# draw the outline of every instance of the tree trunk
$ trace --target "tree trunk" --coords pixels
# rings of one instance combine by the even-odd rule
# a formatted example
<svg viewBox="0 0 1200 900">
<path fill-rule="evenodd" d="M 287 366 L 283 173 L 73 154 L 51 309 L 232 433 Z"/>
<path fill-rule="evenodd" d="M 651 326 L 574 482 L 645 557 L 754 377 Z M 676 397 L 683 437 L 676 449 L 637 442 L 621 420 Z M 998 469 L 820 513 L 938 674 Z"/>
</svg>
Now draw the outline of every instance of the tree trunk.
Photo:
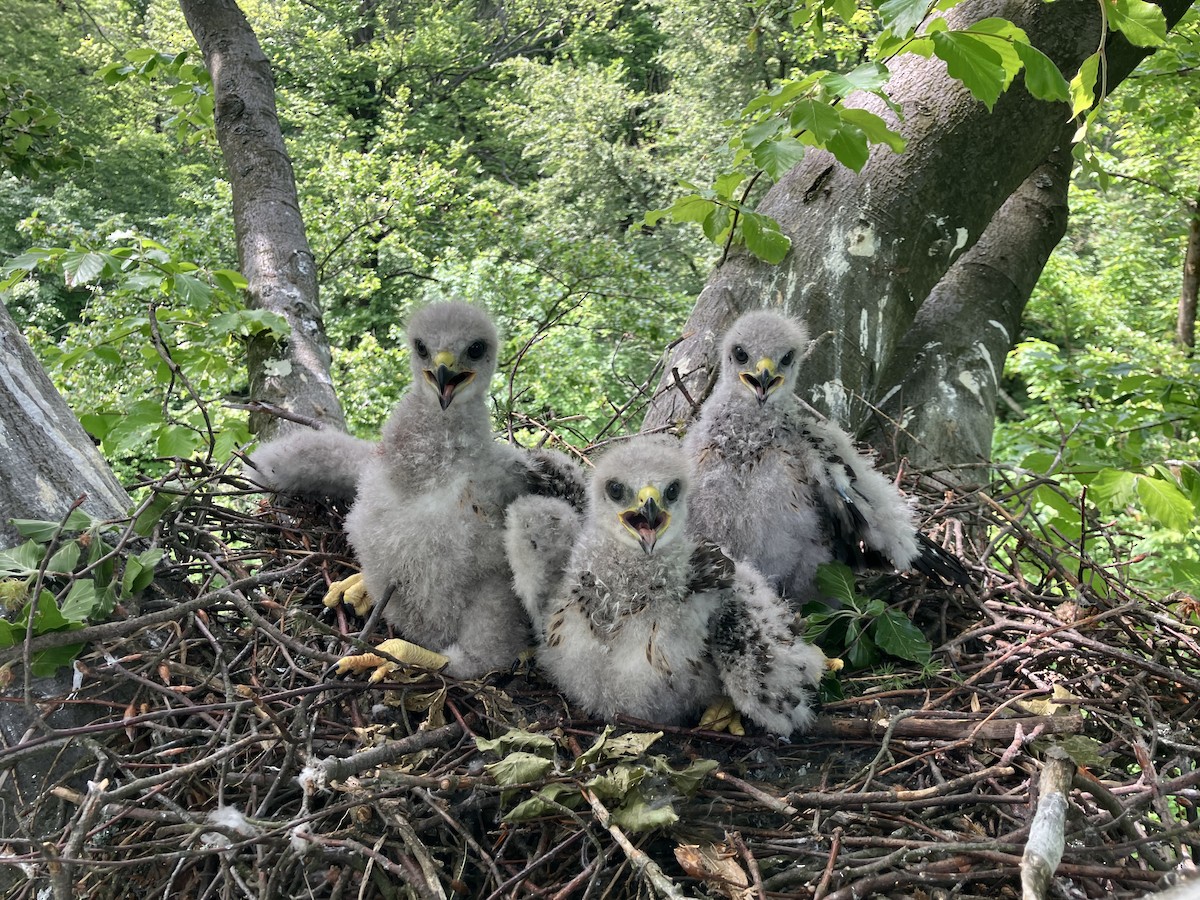
<svg viewBox="0 0 1200 900">
<path fill-rule="evenodd" d="M 894 59 L 888 92 L 905 114 L 900 123 L 875 96 L 853 95 L 846 103 L 879 113 L 909 140 L 902 155 L 876 146 L 860 174 L 841 166 L 826 151 L 812 152 L 768 191 L 758 209 L 778 219 L 793 248 L 780 266 L 770 266 L 742 252 L 734 253 L 710 278 L 685 329 L 686 339 L 673 351 L 660 394 L 651 405 L 642 428 L 649 429 L 686 421 L 692 413 L 686 399 L 673 386 L 676 371 L 693 399 L 704 394 L 719 335 L 740 312 L 760 306 L 780 307 L 807 321 L 815 340 L 797 388 L 811 403 L 853 431 L 862 430 L 882 395 L 894 387 L 881 381 L 923 304 L 953 262 L 974 246 L 999 209 L 1060 144 L 1069 109 L 1034 99 L 1019 82 L 1001 96 L 991 112 L 947 75 L 943 63 L 911 55 Z M 949 14 L 956 27 L 987 16 L 1003 16 L 1025 29 L 1033 43 L 1070 74 L 1099 44 L 1100 14 L 1092 0 L 1064 0 L 1050 5 L 1037 0 L 968 0 Z M 1106 52 L 1110 90 L 1148 51 L 1111 38 Z M 977 463 L 976 448 L 987 446 L 979 433 L 946 450 L 970 448 L 970 456 L 940 459 L 943 464 Z M 1190 5 L 1184 0 L 1164 0 L 1161 6 L 1172 24 Z M 957 362 L 946 370 L 947 379 L 959 378 Z"/>
<path fill-rule="evenodd" d="M 0 472 L 5 473 L 0 480 L 0 548 L 12 547 L 23 540 L 10 522 L 13 517 L 57 521 L 63 518 L 77 499 L 84 496 L 81 508 L 95 519 L 117 518 L 127 514 L 132 502 L 56 389 L 4 307 L 0 303 Z"/>
<path fill-rule="evenodd" d="M 251 306 L 282 314 L 292 328 L 285 345 L 263 336 L 251 341 L 248 351 L 251 397 L 344 430 L 344 414 L 333 388 L 330 372 L 331 355 L 319 306 L 314 257 L 307 242 L 298 203 L 294 175 L 278 123 L 270 65 L 244 15 L 233 0 L 180 0 L 181 8 L 201 50 L 213 82 L 216 130 L 232 189 L 234 220 L 241 270 L 247 279 Z M 251 429 L 264 437 L 275 431 L 275 418 L 255 412 L 250 418 Z"/>
<path fill-rule="evenodd" d="M 863 437 L 892 459 L 906 458 L 920 468 L 934 468 L 947 460 L 985 464 L 989 461 L 999 382 L 1008 353 L 1020 329 L 1023 312 L 1046 261 L 1066 231 L 1067 197 L 1072 167 L 1071 124 L 1061 129 L 1059 146 L 1008 199 L 985 230 L 979 241 L 955 261 L 920 309 L 879 380 L 882 396 Z M 985 471 L 969 465 L 951 477 L 959 481 L 985 480 Z"/>
<path fill-rule="evenodd" d="M 1189 349 L 1195 347 L 1195 328 L 1198 287 L 1200 287 L 1200 192 L 1191 204 L 1191 212 L 1178 308 L 1176 337 L 1180 345 Z"/>
</svg>

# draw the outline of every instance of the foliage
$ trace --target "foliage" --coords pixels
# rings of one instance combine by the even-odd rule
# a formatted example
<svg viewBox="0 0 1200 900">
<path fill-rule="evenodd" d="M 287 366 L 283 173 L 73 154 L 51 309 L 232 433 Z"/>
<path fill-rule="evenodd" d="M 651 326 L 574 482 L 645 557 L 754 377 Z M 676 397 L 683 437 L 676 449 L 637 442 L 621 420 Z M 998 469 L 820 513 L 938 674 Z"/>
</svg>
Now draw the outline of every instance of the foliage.
<svg viewBox="0 0 1200 900">
<path fill-rule="evenodd" d="M 868 668 L 878 663 L 884 655 L 918 663 L 928 669 L 932 658 L 932 648 L 928 640 L 904 613 L 879 599 L 862 597 L 857 591 L 853 571 L 843 563 L 831 562 L 818 567 L 817 587 L 834 606 L 818 601 L 805 605 L 806 638 L 819 646 L 830 658 L 843 658 L 851 670 Z"/>
<path fill-rule="evenodd" d="M 103 244 L 91 243 L 69 247 L 35 247 L 0 268 L 0 289 L 10 289 L 37 270 L 58 272 L 69 289 L 89 290 L 92 295 L 80 318 L 88 333 L 76 340 L 54 346 L 46 355 L 48 368 L 66 379 L 97 378 L 113 386 L 110 393 L 93 397 L 95 405 L 80 405 L 84 392 L 76 391 L 76 410 L 83 425 L 97 439 L 110 462 L 127 461 L 134 472 L 144 475 L 153 468 L 148 455 L 225 459 L 249 438 L 242 415 L 221 408 L 214 400 L 245 378 L 241 347 L 251 335 L 264 331 L 286 336 L 287 323 L 275 314 L 244 308 L 239 299 L 246 282 L 238 272 L 227 269 L 203 270 L 194 263 L 173 259 L 164 244 L 130 231 L 111 232 Z"/>
<path fill-rule="evenodd" d="M 508 810 L 503 820 L 517 823 L 541 816 L 569 813 L 581 805 L 585 790 L 611 805 L 613 823 L 631 833 L 670 826 L 680 819 L 675 804 L 693 796 L 707 774 L 717 768 L 716 760 L 695 760 L 682 769 L 675 769 L 664 755 L 646 755 L 649 748 L 662 737 L 662 732 L 613 734 L 613 728 L 608 725 L 588 749 L 577 754 L 567 765 L 558 765 L 559 744 L 550 735 L 513 729 L 494 740 L 476 738 L 477 749 L 503 754 L 499 760 L 485 767 L 498 785 L 515 787 L 544 779 L 553 771 L 562 779 L 550 782 Z"/>
<path fill-rule="evenodd" d="M 156 565 L 164 553 L 157 548 L 122 556 L 112 547 L 111 539 L 119 532 L 116 526 L 97 522 L 76 508 L 60 523 L 15 519 L 13 525 L 27 542 L 0 554 L 0 584 L 4 605 L 0 623 L 0 649 L 23 643 L 27 634 L 37 635 L 79 629 L 90 622 L 104 621 L 119 601 L 127 601 L 147 587 L 154 578 Z M 52 675 L 60 666 L 69 665 L 82 649 L 83 644 L 70 644 L 35 652 L 30 663 L 34 676 Z M 161 515 L 162 505 L 148 504 L 134 526 L 141 534 L 147 533 L 157 519 L 152 509 Z"/>
</svg>

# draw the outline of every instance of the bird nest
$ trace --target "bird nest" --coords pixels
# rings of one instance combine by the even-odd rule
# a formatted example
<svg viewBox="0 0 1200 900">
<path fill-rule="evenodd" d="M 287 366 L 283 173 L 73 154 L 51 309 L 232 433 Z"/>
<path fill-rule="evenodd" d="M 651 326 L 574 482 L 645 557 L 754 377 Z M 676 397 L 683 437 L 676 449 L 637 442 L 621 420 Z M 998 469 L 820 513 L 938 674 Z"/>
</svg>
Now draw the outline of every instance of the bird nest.
<svg viewBox="0 0 1200 900">
<path fill-rule="evenodd" d="M 320 602 L 327 585 L 355 568 L 340 526 L 343 510 L 324 504 L 273 506 L 229 475 L 189 466 L 152 486 L 172 501 L 147 539 L 127 528 L 114 540 L 119 554 L 163 550 L 153 582 L 103 623 L 43 634 L 8 652 L 7 713 L 27 715 L 1 752 L 7 896 L 346 898 L 357 897 L 804 897 L 823 898 L 977 896 L 1135 897 L 1186 869 L 1200 842 L 1195 823 L 1200 769 L 1200 648 L 1189 598 L 1150 598 L 1129 584 L 1124 566 L 1096 563 L 1076 544 L 1048 541 L 1018 518 L 1022 488 L 961 495 L 908 476 L 938 539 L 969 563 L 974 584 L 953 589 L 900 575 L 870 579 L 865 589 L 915 621 L 935 649 L 926 664 L 883 658 L 867 670 L 840 672 L 814 730 L 791 743 L 754 731 L 738 736 L 631 720 L 604 723 L 575 712 L 529 662 L 477 682 L 410 670 L 377 685 L 332 674 L 337 657 L 369 648 L 362 620 Z M 24 674 L 37 655 L 71 642 L 84 644 L 73 675 L 47 680 Z"/>
</svg>

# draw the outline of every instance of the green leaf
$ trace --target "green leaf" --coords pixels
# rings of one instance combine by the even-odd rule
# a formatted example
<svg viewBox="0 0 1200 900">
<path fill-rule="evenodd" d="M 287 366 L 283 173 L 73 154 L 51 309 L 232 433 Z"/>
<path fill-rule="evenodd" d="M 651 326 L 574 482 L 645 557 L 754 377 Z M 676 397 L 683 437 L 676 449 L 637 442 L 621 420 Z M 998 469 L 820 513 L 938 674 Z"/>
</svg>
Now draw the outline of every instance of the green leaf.
<svg viewBox="0 0 1200 900">
<path fill-rule="evenodd" d="M 1070 88 L 1072 107 L 1072 118 L 1091 108 L 1095 102 L 1095 95 L 1094 91 L 1097 80 L 1100 61 L 1099 53 L 1094 53 L 1083 61 L 1077 74 L 1071 79 Z"/>
<path fill-rule="evenodd" d="M 188 458 L 195 451 L 206 443 L 204 437 L 192 428 L 180 425 L 167 425 L 159 432 L 156 444 L 158 457 L 179 457 Z"/>
<path fill-rule="evenodd" d="M 1195 521 L 1195 509 L 1186 495 L 1173 481 L 1147 476 L 1138 476 L 1136 489 L 1138 498 L 1147 514 L 1163 527 L 1179 532 L 1188 532 Z"/>
<path fill-rule="evenodd" d="M 706 237 L 712 242 L 718 244 L 723 244 L 728 235 L 728 231 L 732 222 L 732 212 L 728 206 L 717 205 L 702 223 L 702 229 Z"/>
<path fill-rule="evenodd" d="M 9 578 L 22 578 L 36 574 L 40 567 L 44 554 L 43 546 L 34 540 L 30 540 L 13 548 L 0 552 L 0 577 Z"/>
<path fill-rule="evenodd" d="M 756 256 L 770 263 L 778 265 L 786 256 L 791 247 L 791 240 L 779 230 L 778 224 L 768 217 L 761 214 L 747 212 L 742 215 L 741 223 L 743 235 L 747 249 Z"/>
<path fill-rule="evenodd" d="M 1098 506 L 1102 504 L 1109 508 L 1125 506 L 1134 500 L 1137 477 L 1134 473 L 1115 469 L 1103 469 L 1088 483 L 1088 495 Z"/>
<path fill-rule="evenodd" d="M 212 294 L 212 288 L 201 280 L 191 275 L 180 273 L 167 280 L 167 287 L 182 299 L 190 307 L 194 309 L 201 309 L 207 306 Z"/>
<path fill-rule="evenodd" d="M 929 7 L 928 0 L 887 0 L 878 8 L 884 28 L 901 37 L 911 34 L 923 20 Z"/>
<path fill-rule="evenodd" d="M 932 648 L 920 630 L 905 616 L 897 610 L 890 609 L 874 621 L 871 634 L 878 647 L 893 656 L 925 665 L 931 661 Z"/>
<path fill-rule="evenodd" d="M 767 173 L 773 180 L 778 181 L 788 171 L 803 159 L 805 152 L 805 146 L 793 137 L 784 137 L 777 140 L 766 142 L 755 148 L 752 155 L 756 165 Z"/>
<path fill-rule="evenodd" d="M 1070 86 L 1066 79 L 1052 60 L 1039 50 L 1029 44 L 1017 42 L 1015 48 L 1025 68 L 1025 84 L 1030 93 L 1037 99 L 1054 102 L 1068 102 L 1071 96 Z"/>
<path fill-rule="evenodd" d="M 894 152 L 899 153 L 904 151 L 907 141 L 897 132 L 892 130 L 881 117 L 865 109 L 853 108 L 843 109 L 841 114 L 844 121 L 851 123 L 861 129 L 870 143 L 886 143 Z"/>
<path fill-rule="evenodd" d="M 839 96 L 845 96 L 855 91 L 877 92 L 887 84 L 890 79 L 890 72 L 886 66 L 877 62 L 865 62 L 844 75 L 835 73 L 822 77 L 820 81 L 824 88 Z"/>
<path fill-rule="evenodd" d="M 588 780 L 585 786 L 602 799 L 618 799 L 626 797 L 650 772 L 645 766 L 625 763 L 615 766 L 607 771 Z"/>
<path fill-rule="evenodd" d="M 108 265 L 106 255 L 95 251 L 70 251 L 62 255 L 61 264 L 65 281 L 69 289 L 81 284 L 90 283 L 99 278 L 105 271 Z"/>
<path fill-rule="evenodd" d="M 932 36 L 935 54 L 946 63 L 949 75 L 962 82 L 974 97 L 984 103 L 990 111 L 1010 78 L 1003 67 L 1001 55 L 984 40 L 962 32 L 935 32 Z"/>
<path fill-rule="evenodd" d="M 742 134 L 742 142 L 747 146 L 753 148 L 773 138 L 785 127 L 786 123 L 782 118 L 772 115 L 750 127 Z"/>
<path fill-rule="evenodd" d="M 11 520 L 14 527 L 23 536 L 41 543 L 48 543 L 58 531 L 61 523 L 64 531 L 74 532 L 87 530 L 92 524 L 92 519 L 87 513 L 80 509 L 74 509 L 67 515 L 65 523 L 20 519 Z"/>
<path fill-rule="evenodd" d="M 508 786 L 541 780 L 554 766 L 553 760 L 536 754 L 523 751 L 513 751 L 497 762 L 484 766 L 498 786 Z"/>
<path fill-rule="evenodd" d="M 652 829 L 669 827 L 677 822 L 679 817 L 672 804 L 669 796 L 646 796 L 640 789 L 631 793 L 619 807 L 612 812 L 612 821 L 626 831 L 633 833 Z"/>
<path fill-rule="evenodd" d="M 40 677 L 52 677 L 61 667 L 69 667 L 85 646 L 81 643 L 77 643 L 47 649 L 35 652 L 32 657 L 30 669 L 33 675 Z"/>
<path fill-rule="evenodd" d="M 484 752 L 488 751 L 502 753 L 518 748 L 531 749 L 541 751 L 551 756 L 555 753 L 556 746 L 552 737 L 543 733 L 535 733 L 519 729 L 512 729 L 499 737 L 494 739 L 475 738 L 477 749 Z"/>
<path fill-rule="evenodd" d="M 878 658 L 878 651 L 874 643 L 866 633 L 862 623 L 858 622 L 850 622 L 847 629 L 847 642 L 846 651 L 843 657 L 849 667 L 853 670 L 863 669 L 872 665 Z"/>
<path fill-rule="evenodd" d="M 121 585 L 122 596 L 132 596 L 145 589 L 153 580 L 155 567 L 163 555 L 163 551 L 159 549 L 152 549 L 143 552 L 135 557 L 130 557 L 126 562 Z"/>
<path fill-rule="evenodd" d="M 134 531 L 141 536 L 146 537 L 152 532 L 154 527 L 167 511 L 171 509 L 179 497 L 166 493 L 157 493 L 153 499 L 137 517 L 134 522 Z"/>
<path fill-rule="evenodd" d="M 59 574 L 68 574 L 72 573 L 81 555 L 82 549 L 77 541 L 68 541 L 61 546 L 47 564 L 47 571 Z"/>
<path fill-rule="evenodd" d="M 607 736 L 600 749 L 600 757 L 606 759 L 618 759 L 639 758 L 656 742 L 663 736 L 663 732 L 630 732 L 614 736 Z"/>
<path fill-rule="evenodd" d="M 702 223 L 716 205 L 714 201 L 693 194 L 682 197 L 676 200 L 666 212 L 670 216 L 671 220 L 678 223 L 689 222 Z"/>
<path fill-rule="evenodd" d="M 838 133 L 842 123 L 841 116 L 833 106 L 823 101 L 812 99 L 802 99 L 795 104 L 790 115 L 790 123 L 792 128 L 799 131 L 808 131 L 816 140 L 819 145 L 823 146 Z"/>
<path fill-rule="evenodd" d="M 836 562 L 829 562 L 818 566 L 815 577 L 816 585 L 823 596 L 847 604 L 852 604 L 857 598 L 855 580 L 853 571 L 844 563 Z"/>
<path fill-rule="evenodd" d="M 561 813 L 563 805 L 573 810 L 582 800 L 582 794 L 572 785 L 556 782 L 544 786 L 527 799 L 518 804 L 503 817 L 503 821 L 512 822 L 525 821 L 544 815 Z"/>
<path fill-rule="evenodd" d="M 865 133 L 856 125 L 844 120 L 836 134 L 826 142 L 826 148 L 844 165 L 859 173 L 869 158 L 869 147 Z"/>
<path fill-rule="evenodd" d="M 73 582 L 63 603 L 61 610 L 62 615 L 68 622 L 79 625 L 86 624 L 99 604 L 99 598 L 96 586 L 92 579 L 81 579 Z"/>
<path fill-rule="evenodd" d="M 1120 32 L 1135 46 L 1146 47 L 1159 47 L 1166 43 L 1167 31 L 1165 17 L 1161 8 L 1144 0 L 1117 0 L 1107 5 L 1109 22 L 1110 27 Z"/>
<path fill-rule="evenodd" d="M 1105 757 L 1101 752 L 1103 745 L 1094 738 L 1082 734 L 1057 736 L 1049 742 L 1062 748 L 1077 766 L 1096 767 L 1104 765 L 1106 761 Z"/>
</svg>

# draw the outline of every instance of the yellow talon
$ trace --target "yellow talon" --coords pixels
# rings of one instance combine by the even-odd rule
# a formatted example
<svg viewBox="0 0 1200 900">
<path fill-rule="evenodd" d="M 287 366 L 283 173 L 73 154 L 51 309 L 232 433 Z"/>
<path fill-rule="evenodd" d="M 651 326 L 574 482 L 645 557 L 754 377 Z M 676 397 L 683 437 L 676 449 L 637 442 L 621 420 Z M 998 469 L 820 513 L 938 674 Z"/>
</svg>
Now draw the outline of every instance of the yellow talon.
<svg viewBox="0 0 1200 900">
<path fill-rule="evenodd" d="M 744 736 L 745 732 L 740 713 L 734 707 L 731 698 L 723 695 L 713 702 L 704 712 L 699 723 L 700 728 L 715 731 L 728 731 L 731 735 Z"/>
<path fill-rule="evenodd" d="M 356 573 L 342 580 L 331 583 L 322 603 L 329 608 L 335 607 L 340 603 L 345 603 L 353 608 L 357 615 L 365 617 L 374 605 L 374 600 L 367 592 L 361 573 Z"/>
<path fill-rule="evenodd" d="M 825 663 L 825 667 L 828 672 L 839 672 L 844 668 L 845 662 L 840 658 L 826 658 Z"/>
<path fill-rule="evenodd" d="M 339 675 L 349 673 L 361 674 L 372 671 L 368 681 L 373 684 L 382 680 L 403 665 L 415 666 L 435 671 L 445 668 L 449 661 L 448 657 L 402 639 L 389 639 L 376 646 L 377 652 L 342 657 L 338 662 L 336 671 Z M 385 653 L 397 659 L 398 663 L 384 657 L 379 653 Z"/>
</svg>

